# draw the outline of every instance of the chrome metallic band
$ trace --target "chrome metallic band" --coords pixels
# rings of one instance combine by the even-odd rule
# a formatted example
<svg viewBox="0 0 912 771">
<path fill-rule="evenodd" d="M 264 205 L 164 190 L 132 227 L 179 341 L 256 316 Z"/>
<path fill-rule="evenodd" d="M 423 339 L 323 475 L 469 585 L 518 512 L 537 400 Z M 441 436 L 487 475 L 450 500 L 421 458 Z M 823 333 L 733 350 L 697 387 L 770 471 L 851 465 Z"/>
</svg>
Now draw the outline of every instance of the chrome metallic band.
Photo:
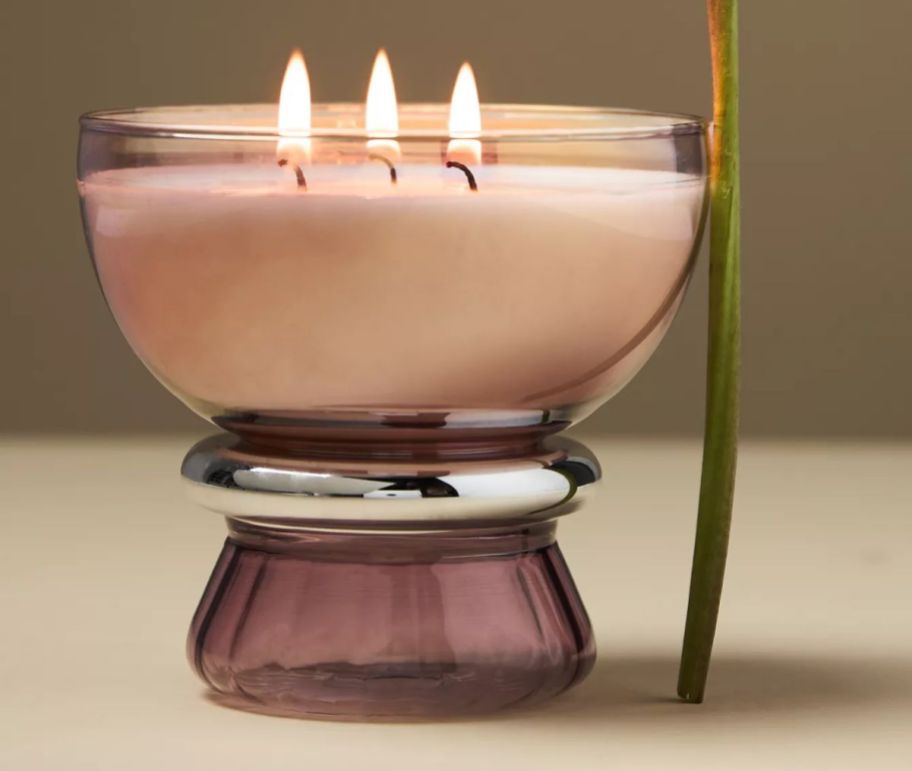
<svg viewBox="0 0 912 771">
<path fill-rule="evenodd" d="M 273 457 L 251 453 L 232 434 L 216 435 L 197 444 L 186 456 L 181 470 L 191 498 L 203 506 L 236 520 L 290 527 L 334 527 L 378 525 L 420 529 L 461 526 L 483 526 L 547 520 L 573 511 L 592 484 L 602 477 L 598 463 L 584 446 L 562 437 L 548 440 L 541 454 L 504 460 L 425 464 L 419 472 L 398 462 L 345 462 Z"/>
</svg>

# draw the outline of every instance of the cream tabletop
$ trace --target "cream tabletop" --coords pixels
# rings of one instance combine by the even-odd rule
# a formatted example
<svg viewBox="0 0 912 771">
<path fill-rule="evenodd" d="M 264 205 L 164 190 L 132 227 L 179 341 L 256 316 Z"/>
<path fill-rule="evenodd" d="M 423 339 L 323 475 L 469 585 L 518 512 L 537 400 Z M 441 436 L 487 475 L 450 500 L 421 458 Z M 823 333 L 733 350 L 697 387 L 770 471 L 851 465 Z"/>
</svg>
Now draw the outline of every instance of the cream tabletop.
<svg viewBox="0 0 912 771">
<path fill-rule="evenodd" d="M 7 438 L 0 440 L 0 509 L 3 555 L 0 568 L 0 769 L 270 771 L 274 769 L 625 769 L 910 769 L 912 760 L 912 444 L 745 443 L 743 450 L 728 578 L 706 704 L 686 706 L 673 699 L 688 580 L 700 456 L 696 442 L 592 440 L 605 474 L 595 501 L 560 524 L 560 542 L 592 617 L 600 650 L 595 671 L 582 685 L 541 708 L 479 720 L 408 724 L 361 724 L 284 719 L 234 711 L 210 702 L 183 657 L 186 628 L 225 534 L 221 520 L 185 501 L 176 469 L 192 437 L 118 439 Z"/>
</svg>

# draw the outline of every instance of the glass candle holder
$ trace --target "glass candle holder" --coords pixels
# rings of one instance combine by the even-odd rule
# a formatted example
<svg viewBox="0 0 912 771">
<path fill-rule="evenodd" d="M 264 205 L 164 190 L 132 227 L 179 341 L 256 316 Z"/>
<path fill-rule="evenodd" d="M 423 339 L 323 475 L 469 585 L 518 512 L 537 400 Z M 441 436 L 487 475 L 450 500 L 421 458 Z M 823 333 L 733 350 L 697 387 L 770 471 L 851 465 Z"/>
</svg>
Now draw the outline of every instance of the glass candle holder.
<svg viewBox="0 0 912 771">
<path fill-rule="evenodd" d="M 293 164 L 282 156 L 274 106 L 213 106 L 96 113 L 82 118 L 78 178 L 87 238 L 104 296 L 131 347 L 162 383 L 192 409 L 228 432 L 192 448 L 182 470 L 192 497 L 228 518 L 229 537 L 191 628 L 188 652 L 199 675 L 232 704 L 279 713 L 359 718 L 462 714 L 544 699 L 578 681 L 591 667 L 594 649 L 589 622 L 554 539 L 554 518 L 574 509 L 600 472 L 586 450 L 553 435 L 589 414 L 633 378 L 663 337 L 687 286 L 705 214 L 705 124 L 695 117 L 577 108 L 485 106 L 482 133 L 454 142 L 446 133 L 446 105 L 402 105 L 396 139 L 366 136 L 360 105 L 315 105 L 312 130 Z"/>
</svg>

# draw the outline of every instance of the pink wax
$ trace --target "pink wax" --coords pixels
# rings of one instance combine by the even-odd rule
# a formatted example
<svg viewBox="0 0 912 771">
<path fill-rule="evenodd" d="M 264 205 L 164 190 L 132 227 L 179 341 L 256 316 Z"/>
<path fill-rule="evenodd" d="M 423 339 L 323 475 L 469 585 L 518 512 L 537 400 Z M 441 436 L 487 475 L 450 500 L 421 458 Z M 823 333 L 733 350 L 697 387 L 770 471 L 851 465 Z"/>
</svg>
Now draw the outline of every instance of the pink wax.
<svg viewBox="0 0 912 771">
<path fill-rule="evenodd" d="M 201 414 L 246 413 L 265 415 L 437 412 L 485 422 L 486 416 L 558 411 L 569 419 L 582 417 L 625 384 L 642 365 L 662 337 L 685 287 L 704 200 L 704 182 L 693 176 L 671 172 L 605 168 L 486 166 L 477 168 L 478 192 L 470 192 L 460 171 L 427 165 L 402 166 L 394 188 L 380 165 L 307 167 L 308 190 L 299 190 L 290 171 L 263 164 L 118 169 L 90 174 L 80 185 L 98 273 L 112 311 L 134 350 L 168 387 Z"/>
</svg>

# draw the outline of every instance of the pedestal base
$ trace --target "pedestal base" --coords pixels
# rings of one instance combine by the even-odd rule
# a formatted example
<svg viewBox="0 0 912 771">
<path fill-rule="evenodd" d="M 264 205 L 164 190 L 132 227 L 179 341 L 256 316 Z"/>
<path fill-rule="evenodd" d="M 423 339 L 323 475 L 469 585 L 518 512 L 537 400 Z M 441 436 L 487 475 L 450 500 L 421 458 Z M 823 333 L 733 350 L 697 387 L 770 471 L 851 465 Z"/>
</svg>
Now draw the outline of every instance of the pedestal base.
<svg viewBox="0 0 912 771">
<path fill-rule="evenodd" d="M 594 644 L 588 620 L 554 537 L 553 522 L 509 532 L 471 531 L 402 534 L 297 532 L 293 536 L 263 529 L 237 528 L 227 540 L 191 626 L 187 651 L 197 673 L 231 705 L 282 714 L 347 718 L 411 718 L 481 713 L 550 698 L 585 677 L 594 662 Z"/>
<path fill-rule="evenodd" d="M 273 713 L 355 719 L 431 717 L 480 713 L 549 698 L 582 679 L 593 666 L 594 644 L 588 619 L 555 540 L 555 518 L 576 508 L 582 491 L 599 478 L 599 467 L 585 450 L 572 442 L 530 445 L 522 455 L 457 459 L 404 453 L 401 459 L 378 453 L 361 458 L 269 454 L 232 436 L 203 441 L 188 454 L 182 471 L 194 499 L 226 516 L 230 533 L 191 626 L 187 652 L 197 673 L 231 705 Z"/>
</svg>

